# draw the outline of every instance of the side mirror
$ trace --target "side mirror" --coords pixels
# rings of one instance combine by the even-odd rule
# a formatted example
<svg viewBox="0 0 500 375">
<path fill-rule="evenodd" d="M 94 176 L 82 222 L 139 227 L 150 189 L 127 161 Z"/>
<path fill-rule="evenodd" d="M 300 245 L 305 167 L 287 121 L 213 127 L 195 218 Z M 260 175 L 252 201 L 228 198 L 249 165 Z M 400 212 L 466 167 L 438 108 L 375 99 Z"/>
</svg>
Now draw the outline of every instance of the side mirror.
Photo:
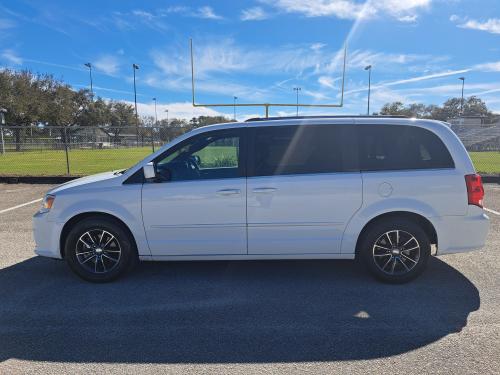
<svg viewBox="0 0 500 375">
<path fill-rule="evenodd" d="M 150 162 L 143 166 L 143 170 L 144 176 L 146 180 L 152 180 L 156 179 L 156 174 L 155 167 L 153 162 Z"/>
</svg>

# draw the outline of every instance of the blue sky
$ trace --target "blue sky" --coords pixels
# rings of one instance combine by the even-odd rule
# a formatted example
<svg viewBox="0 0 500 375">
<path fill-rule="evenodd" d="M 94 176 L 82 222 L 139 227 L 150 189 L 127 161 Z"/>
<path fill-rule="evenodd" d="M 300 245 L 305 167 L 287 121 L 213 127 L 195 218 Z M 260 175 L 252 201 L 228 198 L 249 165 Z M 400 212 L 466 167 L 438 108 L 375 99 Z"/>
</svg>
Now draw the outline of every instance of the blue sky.
<svg viewBox="0 0 500 375">
<path fill-rule="evenodd" d="M 500 112 L 500 0 L 307 0 L 207 1 L 53 1 L 0 0 L 0 67 L 17 69 L 28 68 L 35 72 L 50 73 L 77 88 L 88 87 L 89 79 L 85 62 L 92 62 L 95 93 L 104 98 L 133 102 L 132 62 L 138 64 L 137 85 L 140 115 L 154 114 L 152 98 L 157 97 L 159 119 L 165 117 L 168 108 L 170 117 L 190 117 L 194 115 L 224 113 L 232 117 L 233 108 L 192 108 L 188 41 L 191 36 L 194 41 L 199 102 L 232 102 L 235 95 L 239 103 L 272 102 L 296 102 L 293 87 L 301 87 L 300 103 L 339 103 L 342 47 L 347 41 L 348 53 L 344 107 L 340 109 L 300 109 L 301 113 L 361 114 L 366 112 L 367 72 L 362 69 L 368 64 L 372 65 L 372 110 L 377 111 L 386 102 L 398 100 L 408 103 L 419 102 L 440 104 L 450 97 L 460 95 L 461 83 L 457 77 L 466 76 L 465 95 L 479 95 L 495 112 Z M 262 108 L 237 108 L 239 119 L 263 114 Z M 271 108 L 271 115 L 295 114 L 295 108 Z"/>
</svg>

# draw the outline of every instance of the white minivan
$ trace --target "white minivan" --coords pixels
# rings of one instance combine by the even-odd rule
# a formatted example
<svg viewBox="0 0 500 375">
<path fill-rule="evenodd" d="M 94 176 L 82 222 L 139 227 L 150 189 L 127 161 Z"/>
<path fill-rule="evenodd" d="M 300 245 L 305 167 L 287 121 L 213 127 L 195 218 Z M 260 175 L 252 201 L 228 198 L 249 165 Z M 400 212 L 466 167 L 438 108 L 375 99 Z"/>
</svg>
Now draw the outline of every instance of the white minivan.
<svg viewBox="0 0 500 375">
<path fill-rule="evenodd" d="M 490 222 L 483 210 L 483 185 L 463 145 L 447 124 L 439 121 L 384 117 L 325 117 L 271 118 L 208 126 L 184 134 L 128 170 L 105 173 L 78 179 L 59 186 L 48 192 L 33 220 L 37 255 L 64 259 L 76 274 L 88 281 L 103 282 L 117 278 L 139 260 L 155 261 L 273 259 L 360 259 L 378 279 L 398 283 L 408 281 L 422 272 L 432 251 L 438 255 L 466 251 L 483 246 Z"/>
</svg>

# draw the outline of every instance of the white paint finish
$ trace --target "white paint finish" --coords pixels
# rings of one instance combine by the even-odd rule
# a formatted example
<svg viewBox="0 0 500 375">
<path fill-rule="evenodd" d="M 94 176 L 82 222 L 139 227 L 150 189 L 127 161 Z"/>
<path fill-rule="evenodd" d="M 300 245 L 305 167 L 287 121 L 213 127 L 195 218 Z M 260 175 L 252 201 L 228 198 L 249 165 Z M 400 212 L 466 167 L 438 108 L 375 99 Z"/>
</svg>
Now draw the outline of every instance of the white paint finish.
<svg viewBox="0 0 500 375">
<path fill-rule="evenodd" d="M 59 246 L 60 234 L 63 227 L 64 223 L 58 223 L 47 220 L 47 213 L 36 213 L 33 217 L 33 234 L 35 242 L 35 247 L 34 251 L 37 255 L 60 259 L 62 258 Z"/>
<path fill-rule="evenodd" d="M 266 177 L 254 177 L 248 179 L 248 254 L 288 254 L 339 253 L 342 234 L 347 223 L 361 205 L 361 193 L 362 183 L 360 173 L 334 173 L 330 174 L 297 175 Z"/>
<path fill-rule="evenodd" d="M 408 209 L 412 211 L 419 210 L 424 210 L 425 216 L 465 215 L 467 211 L 467 193 L 464 175 L 456 170 L 450 169 L 438 169 L 434 170 L 395 171 L 367 172 L 362 173 L 363 183 L 363 209 L 376 206 L 379 211 L 386 211 L 390 206 L 391 210 L 395 204 L 400 204 L 400 210 Z M 381 197 L 378 191 L 380 185 L 385 183 L 393 187 L 389 198 Z"/>
<path fill-rule="evenodd" d="M 423 127 L 436 133 L 448 147 L 457 167 L 453 170 L 402 171 L 396 172 L 288 176 L 248 179 L 248 228 L 246 218 L 246 179 L 218 180 L 197 185 L 198 181 L 161 184 L 146 184 L 142 192 L 142 184 L 122 185 L 125 180 L 162 152 L 189 137 L 211 130 L 270 125 L 325 124 L 353 122 L 353 119 L 306 119 L 218 125 L 197 129 L 178 138 L 137 164 L 122 175 L 107 173 L 76 180 L 53 189 L 57 199 L 50 213 L 36 215 L 33 219 L 37 254 L 60 258 L 59 240 L 62 226 L 77 214 L 91 212 L 107 213 L 120 219 L 129 227 L 138 246 L 140 258 L 146 260 L 269 259 L 352 259 L 359 234 L 368 221 L 381 214 L 396 211 L 410 211 L 427 217 L 436 228 L 439 245 L 438 254 L 470 250 L 483 245 L 488 228 L 488 219 L 480 207 L 468 206 L 464 175 L 474 173 L 473 165 L 466 151 L 456 136 L 447 126 L 435 121 L 403 119 L 362 119 L 362 123 L 377 123 Z M 392 192 L 388 197 L 381 197 L 380 186 L 385 183 L 391 184 Z M 150 251 L 145 231 L 146 226 L 154 252 Z M 144 223 L 141 208 L 141 190 L 144 201 Z M 247 229 L 249 237 L 248 245 L 251 250 L 247 255 Z"/>
<path fill-rule="evenodd" d="M 42 199 L 41 198 L 32 201 L 17 205 L 6 209 L 0 210 L 0 214 L 15 210 L 32 204 L 37 203 L 42 201 Z"/>
<path fill-rule="evenodd" d="M 427 218 L 433 223 L 432 217 L 438 218 L 444 216 L 462 216 L 466 214 L 468 209 L 467 200 L 467 195 L 464 177 L 460 171 L 449 169 L 441 169 L 437 170 L 395 171 L 371 172 L 362 172 L 363 184 L 363 205 L 348 225 L 344 233 L 341 253 L 354 253 L 359 234 L 367 223 L 378 216 L 388 212 L 403 211 L 418 214 Z M 384 182 L 389 182 L 394 190 L 389 198 L 381 197 L 378 191 L 378 186 Z M 438 232 L 440 246 L 447 246 Z"/>
<path fill-rule="evenodd" d="M 475 206 L 471 206 L 466 216 L 460 216 L 436 217 L 430 219 L 436 229 L 438 236 L 438 246 L 437 255 L 464 252 L 474 249 L 479 249 L 484 246 L 489 227 L 489 220 L 487 216 L 481 208 Z"/>
<path fill-rule="evenodd" d="M 47 231 L 52 234 L 42 241 L 36 239 L 41 237 L 35 234 L 37 253 L 60 259 L 60 248 L 59 239 L 64 224 L 77 215 L 91 212 L 112 215 L 127 225 L 131 232 L 137 245 L 139 255 L 151 255 L 144 231 L 141 212 L 141 193 L 142 185 L 138 184 L 123 185 L 124 176 L 107 173 L 86 178 L 78 179 L 56 187 L 48 192 L 56 196 L 51 212 L 44 214 L 36 214 L 33 218 L 34 233 Z"/>
<path fill-rule="evenodd" d="M 246 179 L 241 177 L 236 179 L 202 180 L 186 181 L 182 182 L 148 183 L 144 184 L 142 194 L 142 209 L 144 225 L 152 255 L 199 255 L 222 254 L 246 254 L 247 250 L 246 233 Z"/>
</svg>

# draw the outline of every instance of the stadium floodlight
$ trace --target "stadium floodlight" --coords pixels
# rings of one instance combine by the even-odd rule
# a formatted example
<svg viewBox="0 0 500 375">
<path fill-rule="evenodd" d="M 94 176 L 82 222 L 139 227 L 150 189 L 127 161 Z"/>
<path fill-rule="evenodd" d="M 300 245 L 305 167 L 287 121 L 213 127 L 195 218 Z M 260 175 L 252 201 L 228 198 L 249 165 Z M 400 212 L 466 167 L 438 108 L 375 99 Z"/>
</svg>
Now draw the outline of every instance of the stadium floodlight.
<svg viewBox="0 0 500 375">
<path fill-rule="evenodd" d="M 461 99 L 460 114 L 461 115 L 463 115 L 464 97 L 464 89 L 465 77 L 459 77 L 458 79 L 462 81 Z"/>
<path fill-rule="evenodd" d="M 191 37 L 190 42 L 191 71 L 192 95 L 192 103 L 193 107 L 229 107 L 233 106 L 244 107 L 265 107 L 265 117 L 269 118 L 269 107 L 296 107 L 298 103 L 233 103 L 196 103 L 195 88 L 195 74 L 193 54 L 193 41 Z M 343 62 L 341 92 L 340 102 L 336 104 L 300 104 L 297 106 L 304 107 L 331 108 L 339 108 L 343 107 L 345 77 L 347 50 L 347 45 L 344 45 Z"/>
<path fill-rule="evenodd" d="M 89 62 L 85 63 L 84 62 L 84 67 L 85 66 L 89 68 L 90 80 L 90 88 L 92 99 L 93 101 L 94 96 L 93 87 L 92 70 L 92 64 Z"/>
<path fill-rule="evenodd" d="M 369 65 L 364 68 L 365 71 L 368 71 L 368 80 L 369 80 L 368 85 L 368 89 L 367 106 L 367 115 L 370 115 L 370 101 L 371 83 L 371 75 L 372 65 Z"/>
</svg>

